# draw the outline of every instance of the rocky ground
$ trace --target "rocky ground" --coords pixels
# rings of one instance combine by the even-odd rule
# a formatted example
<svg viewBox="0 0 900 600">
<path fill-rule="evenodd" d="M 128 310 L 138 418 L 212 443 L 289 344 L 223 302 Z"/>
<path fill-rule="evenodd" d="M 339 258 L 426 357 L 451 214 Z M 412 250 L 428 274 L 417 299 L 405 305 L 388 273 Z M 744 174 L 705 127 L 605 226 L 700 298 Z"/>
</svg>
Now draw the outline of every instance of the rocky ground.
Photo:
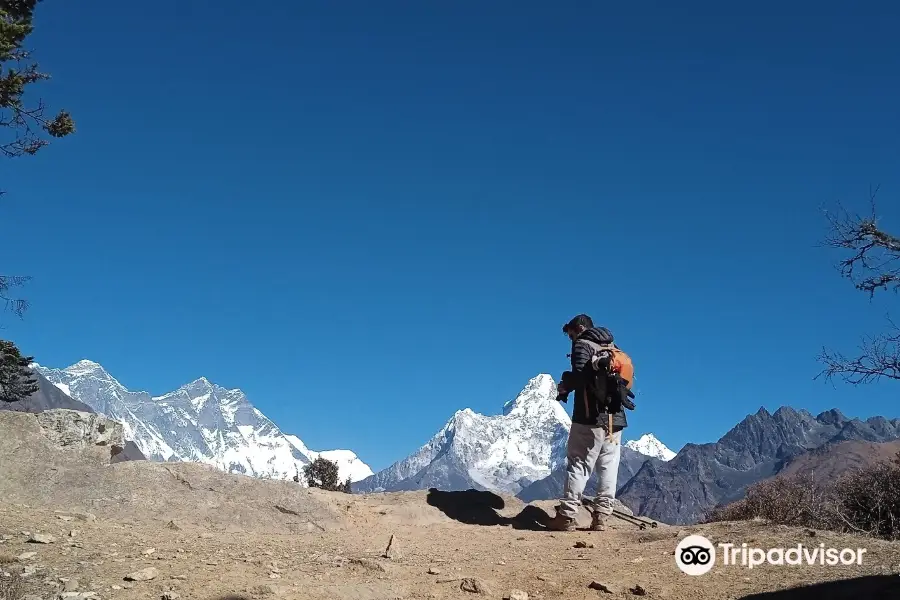
<svg viewBox="0 0 900 600">
<path fill-rule="evenodd" d="M 526 504 L 484 492 L 415 492 L 358 496 L 305 489 L 292 482 L 259 481 L 197 465 L 151 463 L 144 461 L 109 464 L 105 447 L 56 447 L 30 416 L 17 413 L 0 417 L 0 559 L 2 600 L 21 598 L 126 599 L 133 598 L 235 600 L 242 598 L 371 600 L 417 598 L 580 599 L 644 597 L 693 600 L 739 598 L 820 582 L 844 580 L 844 584 L 790 593 L 784 598 L 900 598 L 900 544 L 829 533 L 773 526 L 759 522 L 640 529 L 623 521 L 612 522 L 608 531 L 552 533 L 540 526 L 551 503 Z M 689 577 L 677 569 L 673 553 L 680 538 L 696 532 L 716 542 L 745 542 L 755 547 L 866 547 L 862 566 L 718 566 L 703 576 Z"/>
</svg>

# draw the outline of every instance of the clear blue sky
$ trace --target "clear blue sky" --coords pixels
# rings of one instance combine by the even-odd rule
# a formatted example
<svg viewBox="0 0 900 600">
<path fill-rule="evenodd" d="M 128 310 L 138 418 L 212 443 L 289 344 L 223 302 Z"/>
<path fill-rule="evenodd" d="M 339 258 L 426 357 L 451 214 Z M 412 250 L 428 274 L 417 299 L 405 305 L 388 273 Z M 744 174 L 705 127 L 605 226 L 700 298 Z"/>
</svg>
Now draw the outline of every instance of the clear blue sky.
<svg viewBox="0 0 900 600">
<path fill-rule="evenodd" d="M 265 414 L 316 449 L 350 447 L 377 470 L 419 447 L 461 407 L 494 414 L 537 372 L 558 374 L 568 366 L 561 324 L 583 310 L 611 329 L 636 362 L 639 396 L 629 435 L 652 431 L 671 446 L 715 440 L 748 413 L 787 404 L 817 412 L 837 406 L 852 416 L 897 415 L 898 383 L 855 388 L 814 381 L 823 344 L 851 351 L 862 333 L 876 332 L 895 297 L 871 303 L 833 270 L 837 254 L 817 246 L 826 230 L 821 208 L 839 202 L 865 210 L 869 185 L 882 184 L 880 211 L 886 226 L 900 232 L 900 74 L 899 9 L 888 3 L 855 9 L 822 3 L 757 3 L 737 14 L 729 4 L 649 2 L 632 9 L 585 3 L 456 2 L 438 9 L 434 3 L 358 2 L 126 2 L 41 2 L 31 46 L 53 80 L 40 88 L 51 107 L 71 110 L 79 132 L 32 157 L 3 162 L 4 271 L 35 277 L 25 291 L 34 305 L 23 323 L 5 316 L 5 333 L 43 365 L 63 367 L 85 357 L 99 362 L 128 387 L 161 394 L 202 375 L 226 387 L 241 387 Z"/>
</svg>

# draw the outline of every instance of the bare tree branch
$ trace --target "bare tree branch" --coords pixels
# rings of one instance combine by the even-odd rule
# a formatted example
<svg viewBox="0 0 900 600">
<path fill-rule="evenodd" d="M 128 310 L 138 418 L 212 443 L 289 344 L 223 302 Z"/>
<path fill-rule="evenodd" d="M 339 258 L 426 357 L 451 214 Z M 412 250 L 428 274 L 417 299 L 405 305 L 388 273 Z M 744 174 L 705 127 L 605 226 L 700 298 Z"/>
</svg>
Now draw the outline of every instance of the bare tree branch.
<svg viewBox="0 0 900 600">
<path fill-rule="evenodd" d="M 854 385 L 874 382 L 881 378 L 900 380 L 900 329 L 888 318 L 891 328 L 888 333 L 864 337 L 857 356 L 850 358 L 839 352 L 835 352 L 824 349 L 817 359 L 825 365 L 824 371 L 818 376 L 824 376 L 827 380 L 840 375 L 846 382 Z"/>
<path fill-rule="evenodd" d="M 851 256 L 840 261 L 839 266 L 841 274 L 852 281 L 857 289 L 868 293 L 871 299 L 876 291 L 889 289 L 900 290 L 900 239 L 879 228 L 875 214 L 874 202 L 878 188 L 870 193 L 871 214 L 864 218 L 858 215 L 850 216 L 841 208 L 838 216 L 826 215 L 831 227 L 831 233 L 826 239 L 827 246 L 851 251 Z"/>
<path fill-rule="evenodd" d="M 837 215 L 826 214 L 831 229 L 824 245 L 847 251 L 849 256 L 839 261 L 838 266 L 841 275 L 851 281 L 857 289 L 866 293 L 871 301 L 876 292 L 891 290 L 900 292 L 900 239 L 879 227 L 875 211 L 875 199 L 878 187 L 870 191 L 870 212 L 869 216 L 850 215 L 840 207 Z M 826 367 L 816 378 L 823 376 L 828 380 L 838 375 L 851 384 L 871 383 L 881 378 L 900 380 L 900 328 L 888 317 L 889 328 L 888 332 L 864 337 L 857 356 L 849 357 L 841 353 L 823 349 L 817 359 Z"/>
<path fill-rule="evenodd" d="M 27 300 L 12 297 L 11 290 L 17 287 L 21 287 L 31 279 L 30 277 L 20 276 L 6 276 L 0 275 L 0 303 L 4 303 L 4 310 L 10 310 L 22 319 L 29 306 L 29 304 Z"/>
</svg>

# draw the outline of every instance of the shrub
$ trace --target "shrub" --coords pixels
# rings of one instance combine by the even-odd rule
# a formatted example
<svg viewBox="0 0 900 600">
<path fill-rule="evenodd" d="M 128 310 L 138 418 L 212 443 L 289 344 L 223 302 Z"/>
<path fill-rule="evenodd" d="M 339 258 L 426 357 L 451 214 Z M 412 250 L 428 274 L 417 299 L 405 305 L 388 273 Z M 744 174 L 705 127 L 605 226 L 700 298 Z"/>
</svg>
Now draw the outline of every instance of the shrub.
<svg viewBox="0 0 900 600">
<path fill-rule="evenodd" d="M 827 482 L 816 482 L 812 474 L 799 473 L 787 476 L 779 476 L 759 482 L 749 488 L 744 498 L 730 504 L 714 508 L 706 517 L 705 522 L 749 520 L 759 518 L 779 524 L 845 532 L 854 532 L 890 540 L 900 540 L 900 451 L 892 460 L 879 462 L 844 474 L 835 480 Z"/>
<path fill-rule="evenodd" d="M 322 457 L 317 457 L 314 461 L 309 464 L 304 466 L 304 475 L 309 487 L 315 487 L 332 491 L 342 491 L 346 493 L 351 493 L 350 482 L 349 477 L 345 482 L 341 483 L 339 477 L 339 470 L 337 464 Z"/>
<path fill-rule="evenodd" d="M 835 504 L 835 516 L 844 529 L 892 540 L 900 540 L 900 451 L 893 460 L 878 462 L 869 467 L 849 473 L 837 481 L 834 486 Z"/>
<path fill-rule="evenodd" d="M 828 520 L 826 507 L 830 504 L 828 486 L 817 483 L 811 474 L 796 474 L 787 476 L 777 476 L 757 483 L 749 487 L 744 498 L 735 502 L 722 506 L 715 507 L 706 518 L 707 522 L 718 521 L 735 521 L 756 519 L 761 518 L 771 522 L 801 527 L 810 527 L 821 528 L 821 524 Z"/>
</svg>

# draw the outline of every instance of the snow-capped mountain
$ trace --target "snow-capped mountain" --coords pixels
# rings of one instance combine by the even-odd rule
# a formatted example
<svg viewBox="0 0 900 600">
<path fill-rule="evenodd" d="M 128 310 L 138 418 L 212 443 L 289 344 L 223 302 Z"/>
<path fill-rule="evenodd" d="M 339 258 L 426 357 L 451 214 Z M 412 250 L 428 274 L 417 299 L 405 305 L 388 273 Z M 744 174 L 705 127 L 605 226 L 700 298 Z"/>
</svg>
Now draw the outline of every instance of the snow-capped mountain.
<svg viewBox="0 0 900 600">
<path fill-rule="evenodd" d="M 349 450 L 334 450 L 317 452 L 308 449 L 305 445 L 297 436 L 291 435 L 284 435 L 291 445 L 307 458 L 310 462 L 314 461 L 317 457 L 321 457 L 338 464 L 338 475 L 340 480 L 344 481 L 349 478 L 353 482 L 357 482 L 370 476 L 374 473 L 369 466 L 358 458 L 356 454 Z"/>
<path fill-rule="evenodd" d="M 664 461 L 668 461 L 675 457 L 676 453 L 671 450 L 651 433 L 647 433 L 637 440 L 632 440 L 625 443 L 624 446 L 646 456 L 657 458 Z"/>
<path fill-rule="evenodd" d="M 565 443 L 571 420 L 561 405 L 555 401 L 556 386 L 552 377 L 542 374 L 530 380 L 518 396 L 505 404 L 501 415 L 485 416 L 466 408 L 458 411 L 432 439 L 413 454 L 354 486 L 356 491 L 392 491 L 437 487 L 443 490 L 468 489 L 497 490 L 514 494 L 530 483 L 548 475 L 554 466 L 564 460 Z"/>
<path fill-rule="evenodd" d="M 209 464 L 228 472 L 266 478 L 289 479 L 299 474 L 303 484 L 302 468 L 321 454 L 337 458 L 341 477 L 361 478 L 372 472 L 350 450 L 341 450 L 319 453 L 309 450 L 298 437 L 286 435 L 270 420 L 252 405 L 240 389 L 224 389 L 202 377 L 162 396 L 152 397 L 146 392 L 129 390 L 108 373 L 100 364 L 87 360 L 83 360 L 65 369 L 52 369 L 34 363 L 32 367 L 69 396 L 124 424 L 126 438 L 132 439 L 144 455 L 151 460 L 199 462 Z"/>
<path fill-rule="evenodd" d="M 467 408 L 456 412 L 443 428 L 428 442 L 408 457 L 357 483 L 353 488 L 358 492 L 395 491 L 435 487 L 444 490 L 463 490 L 471 488 L 511 494 L 525 493 L 535 499 L 552 497 L 560 492 L 557 479 L 564 473 L 567 440 L 572 421 L 564 407 L 556 399 L 556 383 L 550 375 L 541 374 L 531 379 L 516 397 L 505 404 L 501 415 L 485 416 Z M 629 478 L 649 458 L 623 447 L 623 474 Z"/>
</svg>

